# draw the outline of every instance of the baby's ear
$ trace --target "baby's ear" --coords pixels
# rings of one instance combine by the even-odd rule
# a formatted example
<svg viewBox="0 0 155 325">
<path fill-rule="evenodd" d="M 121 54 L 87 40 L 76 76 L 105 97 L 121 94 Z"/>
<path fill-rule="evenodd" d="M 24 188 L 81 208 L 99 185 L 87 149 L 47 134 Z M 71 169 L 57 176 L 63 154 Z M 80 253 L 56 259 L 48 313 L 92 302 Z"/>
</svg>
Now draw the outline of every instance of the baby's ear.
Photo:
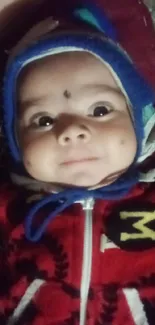
<svg viewBox="0 0 155 325">
<path fill-rule="evenodd" d="M 78 8 L 74 10 L 74 16 L 79 19 L 95 27 L 100 31 L 105 33 L 105 35 L 109 37 L 115 41 L 117 41 L 117 37 L 115 28 L 114 27 L 110 21 L 106 16 L 104 10 L 99 6 L 90 2 L 88 3 L 86 3 L 86 5 Z"/>
</svg>

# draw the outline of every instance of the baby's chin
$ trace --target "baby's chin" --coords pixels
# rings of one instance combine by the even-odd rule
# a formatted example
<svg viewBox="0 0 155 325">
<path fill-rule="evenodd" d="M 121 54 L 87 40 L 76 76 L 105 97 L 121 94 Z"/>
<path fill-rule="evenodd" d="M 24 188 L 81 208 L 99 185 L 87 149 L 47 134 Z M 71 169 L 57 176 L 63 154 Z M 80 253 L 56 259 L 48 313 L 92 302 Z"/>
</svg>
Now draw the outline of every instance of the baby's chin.
<svg viewBox="0 0 155 325">
<path fill-rule="evenodd" d="M 63 182 L 63 187 L 77 187 L 92 188 L 96 188 L 109 185 L 114 182 L 115 182 L 118 177 L 113 178 L 112 180 L 106 180 L 104 181 L 103 177 L 97 177 L 93 175 L 87 175 L 84 173 L 79 173 L 79 175 L 76 175 L 76 177 L 67 180 Z"/>
<path fill-rule="evenodd" d="M 113 183 L 119 178 L 120 174 L 116 174 L 113 176 L 103 176 L 103 172 L 98 171 L 98 172 L 99 173 L 88 170 L 82 170 L 84 171 L 79 171 L 75 173 L 68 173 L 61 175 L 63 177 L 58 177 L 58 179 L 55 179 L 55 177 L 48 177 L 48 182 L 46 178 L 40 179 L 40 177 L 36 178 L 33 174 L 33 177 L 42 189 L 46 192 L 52 193 L 53 192 L 58 192 L 65 189 L 73 187 L 78 188 L 95 189 L 108 186 L 109 185 Z"/>
<path fill-rule="evenodd" d="M 92 175 L 89 173 L 81 172 L 80 170 L 80 172 L 73 175 L 69 178 L 71 179 L 67 178 L 65 183 L 65 179 L 63 183 L 70 186 L 81 187 L 90 187 L 94 186 L 100 182 L 101 180 L 101 178 L 94 175 Z"/>
</svg>

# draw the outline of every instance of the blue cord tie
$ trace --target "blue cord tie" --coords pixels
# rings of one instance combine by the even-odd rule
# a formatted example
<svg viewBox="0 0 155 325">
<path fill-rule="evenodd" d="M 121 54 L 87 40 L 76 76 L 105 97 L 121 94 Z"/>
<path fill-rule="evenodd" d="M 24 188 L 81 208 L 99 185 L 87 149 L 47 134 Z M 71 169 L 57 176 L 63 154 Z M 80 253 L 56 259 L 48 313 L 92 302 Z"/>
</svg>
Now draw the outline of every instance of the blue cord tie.
<svg viewBox="0 0 155 325">
<path fill-rule="evenodd" d="M 129 190 L 132 187 L 138 182 L 138 177 L 137 172 L 129 175 L 127 180 L 123 175 L 121 178 L 111 185 L 94 190 L 89 190 L 81 188 L 77 189 L 74 188 L 66 190 L 57 194 L 50 194 L 33 206 L 26 218 L 25 223 L 25 234 L 27 239 L 33 242 L 36 242 L 40 240 L 47 228 L 49 223 L 59 214 L 74 203 L 81 200 L 87 199 L 91 197 L 95 199 L 106 199 L 113 200 L 122 198 Z M 54 203 L 59 204 L 45 219 L 41 224 L 38 229 L 33 230 L 33 223 L 38 212 L 50 203 Z"/>
</svg>

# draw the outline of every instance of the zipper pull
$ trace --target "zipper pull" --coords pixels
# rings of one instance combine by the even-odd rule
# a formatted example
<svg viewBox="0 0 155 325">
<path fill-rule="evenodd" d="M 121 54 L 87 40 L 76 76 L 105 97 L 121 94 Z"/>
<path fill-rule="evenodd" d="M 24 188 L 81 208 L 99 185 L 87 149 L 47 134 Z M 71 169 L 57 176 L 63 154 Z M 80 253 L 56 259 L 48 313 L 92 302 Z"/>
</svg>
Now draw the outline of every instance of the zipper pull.
<svg viewBox="0 0 155 325">
<path fill-rule="evenodd" d="M 83 207 L 83 210 L 93 210 L 94 204 L 94 198 L 90 197 L 92 198 L 89 198 L 85 200 L 82 201 L 84 202 L 81 202 Z"/>
</svg>

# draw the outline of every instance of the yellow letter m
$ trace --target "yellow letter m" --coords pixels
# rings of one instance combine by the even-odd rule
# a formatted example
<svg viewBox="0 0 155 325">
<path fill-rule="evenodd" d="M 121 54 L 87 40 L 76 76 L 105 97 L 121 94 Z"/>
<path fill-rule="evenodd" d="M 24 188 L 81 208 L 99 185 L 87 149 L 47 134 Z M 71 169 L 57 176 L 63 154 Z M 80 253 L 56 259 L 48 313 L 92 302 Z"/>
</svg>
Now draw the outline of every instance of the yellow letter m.
<svg viewBox="0 0 155 325">
<path fill-rule="evenodd" d="M 155 221 L 155 211 L 151 212 L 146 212 L 143 211 L 139 212 L 121 212 L 120 215 L 121 220 L 125 220 L 131 218 L 140 218 L 140 220 L 138 220 L 134 224 L 132 220 L 132 227 L 140 232 L 133 233 L 129 233 L 125 232 L 121 233 L 121 241 L 126 241 L 130 239 L 130 240 L 139 239 L 148 239 L 155 240 L 155 230 L 153 230 L 147 226 L 148 223 L 152 221 Z"/>
</svg>

